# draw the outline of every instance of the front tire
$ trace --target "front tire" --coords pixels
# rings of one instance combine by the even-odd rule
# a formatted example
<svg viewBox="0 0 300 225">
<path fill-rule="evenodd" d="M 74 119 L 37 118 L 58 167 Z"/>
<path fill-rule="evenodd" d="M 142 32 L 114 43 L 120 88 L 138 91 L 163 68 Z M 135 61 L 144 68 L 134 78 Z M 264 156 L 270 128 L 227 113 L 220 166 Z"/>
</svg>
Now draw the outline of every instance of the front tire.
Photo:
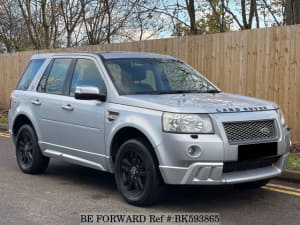
<svg viewBox="0 0 300 225">
<path fill-rule="evenodd" d="M 49 158 L 42 155 L 38 144 L 38 140 L 34 131 L 32 127 L 31 126 L 26 124 L 21 127 L 18 132 L 16 138 L 16 156 L 18 164 L 20 168 L 24 173 L 31 174 L 37 174 L 42 173 L 47 169 L 49 162 Z"/>
<path fill-rule="evenodd" d="M 138 206 L 144 206 L 154 204 L 158 199 L 158 197 L 161 193 L 162 181 L 154 160 L 149 150 L 146 146 L 142 140 L 132 139 L 122 144 L 118 151 L 116 156 L 115 167 L 115 178 L 118 189 L 125 200 L 129 203 Z"/>
</svg>

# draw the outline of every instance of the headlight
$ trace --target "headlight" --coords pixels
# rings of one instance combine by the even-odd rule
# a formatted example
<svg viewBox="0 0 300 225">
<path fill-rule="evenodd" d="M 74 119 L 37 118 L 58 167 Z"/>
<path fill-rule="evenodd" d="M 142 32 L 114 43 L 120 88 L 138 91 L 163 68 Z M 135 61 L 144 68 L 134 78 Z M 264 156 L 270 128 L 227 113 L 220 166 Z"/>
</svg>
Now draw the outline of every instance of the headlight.
<svg viewBox="0 0 300 225">
<path fill-rule="evenodd" d="M 165 132 L 180 133 L 212 133 L 214 132 L 212 122 L 210 118 L 207 114 L 185 114 L 169 113 L 165 113 L 164 112 L 162 121 L 163 125 L 163 131 Z"/>
<path fill-rule="evenodd" d="M 285 125 L 285 120 L 284 115 L 281 109 L 278 109 L 277 112 L 279 116 L 282 127 L 283 126 Z"/>
</svg>

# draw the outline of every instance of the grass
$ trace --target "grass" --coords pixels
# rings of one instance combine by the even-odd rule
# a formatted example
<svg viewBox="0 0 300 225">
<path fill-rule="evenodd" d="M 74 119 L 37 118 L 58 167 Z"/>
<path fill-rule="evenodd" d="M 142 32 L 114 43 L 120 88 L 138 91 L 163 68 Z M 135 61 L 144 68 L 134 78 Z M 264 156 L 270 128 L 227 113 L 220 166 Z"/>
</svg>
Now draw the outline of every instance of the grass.
<svg viewBox="0 0 300 225">
<path fill-rule="evenodd" d="M 287 167 L 287 169 L 296 171 L 300 171 L 300 153 L 290 153 L 289 159 Z"/>
<path fill-rule="evenodd" d="M 6 117 L 0 117 L 0 123 L 8 124 L 8 118 Z"/>
</svg>

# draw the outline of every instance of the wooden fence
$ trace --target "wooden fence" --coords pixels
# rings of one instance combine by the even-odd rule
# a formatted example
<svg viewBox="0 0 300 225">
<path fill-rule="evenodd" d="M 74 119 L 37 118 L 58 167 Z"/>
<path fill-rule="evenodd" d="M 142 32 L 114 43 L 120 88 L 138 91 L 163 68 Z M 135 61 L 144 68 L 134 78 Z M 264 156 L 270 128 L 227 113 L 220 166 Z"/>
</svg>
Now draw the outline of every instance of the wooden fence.
<svg viewBox="0 0 300 225">
<path fill-rule="evenodd" d="M 220 87 L 223 91 L 260 98 L 273 101 L 279 104 L 285 114 L 287 122 L 292 129 L 293 138 L 294 142 L 300 142 L 300 25 L 269 28 L 253 30 L 232 32 L 217 34 L 183 37 L 167 39 L 151 40 L 138 42 L 93 46 L 89 46 L 74 48 L 50 50 L 51 52 L 72 51 L 137 51 L 152 52 L 171 55 L 179 58 L 191 65 Z M 31 56 L 31 55 L 48 51 L 33 51 L 10 54 L 0 54 L 0 108 L 7 108 L 9 103 L 9 97 L 20 75 Z"/>
</svg>

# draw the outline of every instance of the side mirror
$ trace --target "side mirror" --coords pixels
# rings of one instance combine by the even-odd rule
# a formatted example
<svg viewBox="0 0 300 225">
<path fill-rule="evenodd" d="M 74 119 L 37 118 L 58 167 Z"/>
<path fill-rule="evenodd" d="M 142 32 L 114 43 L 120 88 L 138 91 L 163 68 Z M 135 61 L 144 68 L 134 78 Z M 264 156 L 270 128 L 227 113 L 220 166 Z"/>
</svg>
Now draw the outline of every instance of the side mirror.
<svg viewBox="0 0 300 225">
<path fill-rule="evenodd" d="M 84 100 L 95 100 L 106 101 L 106 94 L 100 93 L 100 91 L 98 87 L 92 86 L 77 86 L 75 90 L 75 99 Z"/>
</svg>

